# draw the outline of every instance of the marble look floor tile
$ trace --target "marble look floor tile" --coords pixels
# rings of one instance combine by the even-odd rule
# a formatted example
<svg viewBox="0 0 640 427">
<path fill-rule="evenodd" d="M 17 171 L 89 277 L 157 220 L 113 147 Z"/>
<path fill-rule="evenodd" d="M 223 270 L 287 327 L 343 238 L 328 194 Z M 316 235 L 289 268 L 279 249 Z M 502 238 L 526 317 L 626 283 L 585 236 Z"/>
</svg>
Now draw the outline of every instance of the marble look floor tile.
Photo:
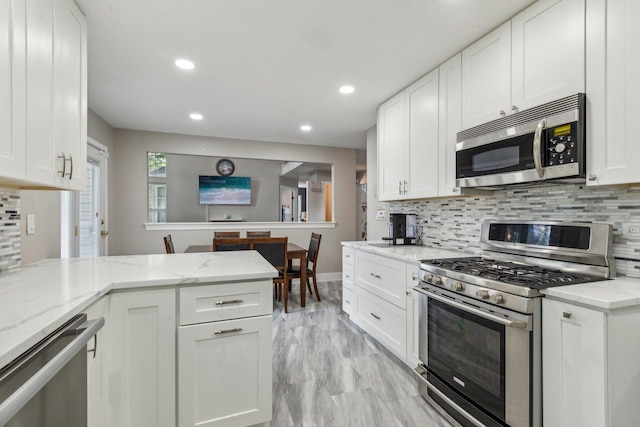
<svg viewBox="0 0 640 427">
<path fill-rule="evenodd" d="M 319 382 L 311 381 L 302 383 L 289 385 L 285 393 L 285 397 L 291 418 L 295 426 L 316 426 L 320 427 L 341 425 L 339 421 L 336 417 L 336 406 L 331 397 Z"/>
<path fill-rule="evenodd" d="M 339 395 L 333 396 L 338 412 L 337 417 L 340 421 L 340 425 L 354 427 L 369 427 L 374 426 L 395 427 L 393 426 L 402 427 L 402 423 L 395 417 L 391 411 L 371 388 L 369 388 Z"/>
<path fill-rule="evenodd" d="M 450 427 L 450 424 L 441 417 L 439 413 L 432 407 L 420 396 L 416 396 L 405 399 L 401 399 L 391 402 L 387 402 L 387 406 L 390 407 L 391 411 L 404 427 L 420 427 L 428 425 L 430 427 Z"/>
</svg>

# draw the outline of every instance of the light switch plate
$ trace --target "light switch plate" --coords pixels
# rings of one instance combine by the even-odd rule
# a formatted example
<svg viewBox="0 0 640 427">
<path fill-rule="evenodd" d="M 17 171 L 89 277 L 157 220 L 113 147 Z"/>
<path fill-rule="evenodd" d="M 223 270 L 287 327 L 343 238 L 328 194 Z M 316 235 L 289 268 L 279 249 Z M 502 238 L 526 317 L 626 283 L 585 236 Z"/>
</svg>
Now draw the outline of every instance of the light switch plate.
<svg viewBox="0 0 640 427">
<path fill-rule="evenodd" d="M 27 217 L 27 235 L 31 235 L 35 233 L 35 215 L 33 214 L 28 214 Z"/>
</svg>

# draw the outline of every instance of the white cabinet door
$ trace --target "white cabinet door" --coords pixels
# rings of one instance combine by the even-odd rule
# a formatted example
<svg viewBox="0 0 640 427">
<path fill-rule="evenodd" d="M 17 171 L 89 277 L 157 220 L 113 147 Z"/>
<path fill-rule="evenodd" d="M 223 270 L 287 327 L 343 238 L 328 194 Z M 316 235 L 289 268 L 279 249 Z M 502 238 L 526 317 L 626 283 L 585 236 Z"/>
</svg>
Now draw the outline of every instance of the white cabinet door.
<svg viewBox="0 0 640 427">
<path fill-rule="evenodd" d="M 378 113 L 378 158 L 379 200 L 384 201 L 401 199 L 405 176 L 405 171 L 407 152 L 407 148 L 405 132 L 405 101 L 403 91 L 380 106 Z"/>
<path fill-rule="evenodd" d="M 93 427 L 107 426 L 106 422 L 102 423 L 106 415 L 103 411 L 103 402 L 106 401 L 107 391 L 105 384 L 105 378 L 103 365 L 105 358 L 104 354 L 108 346 L 105 337 L 108 336 L 108 331 L 111 321 L 109 315 L 109 302 L 110 296 L 106 295 L 89 307 L 86 311 L 88 321 L 102 317 L 105 319 L 105 324 L 97 334 L 95 340 L 90 340 L 87 346 L 88 353 L 87 358 L 87 370 L 88 374 L 87 393 L 87 425 Z"/>
<path fill-rule="evenodd" d="M 106 370 L 108 401 L 106 426 L 141 427 L 175 426 L 176 336 L 176 314 L 175 289 L 163 290 L 117 293 L 111 295 L 111 325 L 109 332 Z"/>
<path fill-rule="evenodd" d="M 55 33 L 54 41 L 55 75 L 55 142 L 58 151 L 64 155 L 67 160 L 66 169 L 66 176 L 61 181 L 62 187 L 78 190 L 85 190 L 87 131 L 87 100 L 86 77 L 87 62 L 86 47 L 86 19 L 73 0 L 56 0 Z"/>
<path fill-rule="evenodd" d="M 407 264 L 407 289 L 406 293 L 407 297 L 407 309 L 406 316 L 407 328 L 406 337 L 407 346 L 406 357 L 410 367 L 415 368 L 419 363 L 419 350 L 418 346 L 419 330 L 418 292 L 412 289 L 419 284 L 419 265 Z"/>
<path fill-rule="evenodd" d="M 357 324 L 404 360 L 406 357 L 406 311 L 375 295 L 361 288 L 357 289 Z"/>
<path fill-rule="evenodd" d="M 3 177 L 19 179 L 25 179 L 25 135 L 24 110 L 25 106 L 24 93 L 24 60 L 24 48 L 25 2 L 1 1 L 0 6 L 0 173 Z"/>
<path fill-rule="evenodd" d="M 456 185 L 456 152 L 457 134 L 461 129 L 462 73 L 461 54 L 457 54 L 439 67 L 439 144 L 438 155 L 439 163 L 438 196 L 446 196 L 460 194 L 459 189 Z"/>
<path fill-rule="evenodd" d="M 28 160 L 26 167 L 26 176 L 27 180 L 48 185 L 59 185 L 61 181 L 60 175 L 56 172 L 63 166 L 55 145 L 54 130 L 54 52 L 53 46 L 55 6 L 53 0 L 34 0 L 29 2 L 26 11 L 26 155 Z"/>
<path fill-rule="evenodd" d="M 587 0 L 587 95 L 587 134 L 588 138 L 587 151 L 587 163 L 588 185 L 608 185 L 640 182 L 640 145 L 636 139 L 637 122 L 640 115 L 640 57 L 638 53 L 640 49 L 640 2 L 633 0 Z"/>
<path fill-rule="evenodd" d="M 272 342 L 272 317 L 264 316 L 179 327 L 179 423 L 180 427 L 199 426 L 245 426 L 267 421 L 271 418 L 272 368 L 271 364 Z"/>
<path fill-rule="evenodd" d="M 521 111 L 548 102 L 585 91 L 585 37 L 585 0 L 540 0 L 512 19 L 512 106 Z"/>
<path fill-rule="evenodd" d="M 403 198 L 408 199 L 434 197 L 438 195 L 438 70 L 437 68 L 410 86 L 405 90 L 406 114 L 407 121 L 406 125 L 408 150 L 405 164 L 409 166 L 403 181 Z"/>
<path fill-rule="evenodd" d="M 507 22 L 469 47 L 462 51 L 462 128 L 466 129 L 499 118 L 510 111 L 511 63 L 511 23 Z"/>
<path fill-rule="evenodd" d="M 542 307 L 543 331 L 543 424 L 547 427 L 560 426 L 606 426 L 606 377 L 607 367 L 606 362 L 605 313 L 545 298 Z"/>
</svg>

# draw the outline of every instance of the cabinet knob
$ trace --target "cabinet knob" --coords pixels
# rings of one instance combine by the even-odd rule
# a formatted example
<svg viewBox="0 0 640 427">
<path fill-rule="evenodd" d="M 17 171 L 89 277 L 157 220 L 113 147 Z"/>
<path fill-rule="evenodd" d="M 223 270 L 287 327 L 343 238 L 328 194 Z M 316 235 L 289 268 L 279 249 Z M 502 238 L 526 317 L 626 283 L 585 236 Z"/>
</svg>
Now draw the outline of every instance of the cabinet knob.
<svg viewBox="0 0 640 427">
<path fill-rule="evenodd" d="M 503 110 L 501 110 L 499 114 L 500 114 L 501 117 L 505 117 L 506 116 L 506 112 Z"/>
<path fill-rule="evenodd" d="M 572 313 L 568 311 L 564 311 L 563 313 L 563 317 L 568 319 L 571 318 Z"/>
<path fill-rule="evenodd" d="M 590 181 L 596 181 L 597 179 L 597 175 L 593 174 L 589 174 L 588 179 Z"/>
<path fill-rule="evenodd" d="M 511 108 L 511 110 L 513 113 L 517 113 L 519 110 L 517 106 L 515 105 L 514 104 Z"/>
<path fill-rule="evenodd" d="M 100 234 L 102 237 L 106 237 L 109 233 L 109 232 L 105 230 L 101 230 Z"/>
<path fill-rule="evenodd" d="M 418 275 L 416 273 L 412 273 L 412 279 L 413 281 L 417 281 L 418 279 Z"/>
</svg>

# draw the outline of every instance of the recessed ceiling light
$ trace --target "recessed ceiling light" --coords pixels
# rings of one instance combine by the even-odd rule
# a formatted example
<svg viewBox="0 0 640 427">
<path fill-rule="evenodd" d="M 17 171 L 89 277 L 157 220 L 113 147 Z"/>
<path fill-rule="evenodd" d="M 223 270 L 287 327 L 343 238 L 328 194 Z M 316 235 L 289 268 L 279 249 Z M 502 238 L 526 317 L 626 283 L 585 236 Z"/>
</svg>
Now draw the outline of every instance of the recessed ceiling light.
<svg viewBox="0 0 640 427">
<path fill-rule="evenodd" d="M 339 91 L 343 94 L 350 94 L 354 92 L 354 87 L 349 85 L 345 85 L 345 86 L 340 87 Z"/>
<path fill-rule="evenodd" d="M 312 130 L 312 127 L 309 125 L 301 125 L 300 128 L 300 130 L 307 132 Z"/>
<path fill-rule="evenodd" d="M 201 120 L 203 119 L 203 115 L 198 113 L 191 113 L 190 116 L 191 119 L 194 120 Z"/>
<path fill-rule="evenodd" d="M 193 62 L 186 59 L 178 59 L 175 61 L 175 65 L 180 68 L 186 70 L 191 70 L 195 68 L 195 64 Z"/>
</svg>

